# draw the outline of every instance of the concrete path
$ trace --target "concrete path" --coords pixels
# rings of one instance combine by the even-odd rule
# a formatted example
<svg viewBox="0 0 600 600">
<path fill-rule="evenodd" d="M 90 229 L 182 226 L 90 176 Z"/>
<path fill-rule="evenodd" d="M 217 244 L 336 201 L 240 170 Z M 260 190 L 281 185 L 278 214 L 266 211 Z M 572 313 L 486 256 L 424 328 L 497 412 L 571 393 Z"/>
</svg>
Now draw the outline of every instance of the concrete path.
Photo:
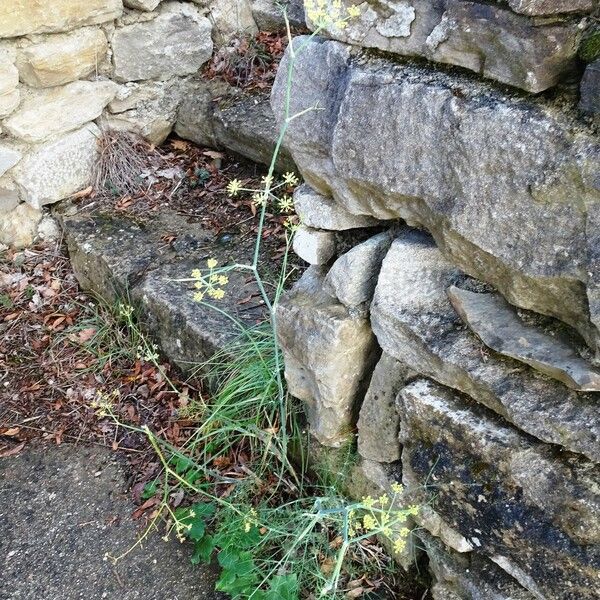
<svg viewBox="0 0 600 600">
<path fill-rule="evenodd" d="M 216 574 L 209 569 L 190 565 L 190 547 L 174 542 L 165 543 L 157 533 L 115 566 L 104 558 L 106 553 L 117 555 L 125 551 L 135 543 L 140 532 L 138 524 L 130 516 L 134 507 L 126 494 L 124 472 L 113 454 L 101 448 L 77 447 L 65 444 L 59 447 L 34 445 L 17 456 L 0 459 L 0 600 L 97 600 L 203 600 L 225 598 L 212 590 Z"/>
</svg>

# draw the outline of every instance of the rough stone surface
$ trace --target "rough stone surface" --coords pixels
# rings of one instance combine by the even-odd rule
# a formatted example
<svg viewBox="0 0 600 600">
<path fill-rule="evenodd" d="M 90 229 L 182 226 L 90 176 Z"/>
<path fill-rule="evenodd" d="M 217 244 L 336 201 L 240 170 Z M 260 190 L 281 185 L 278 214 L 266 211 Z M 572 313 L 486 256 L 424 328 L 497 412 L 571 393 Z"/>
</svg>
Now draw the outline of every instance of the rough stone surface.
<svg viewBox="0 0 600 600">
<path fill-rule="evenodd" d="M 579 106 L 582 111 L 594 115 L 600 115 L 600 58 L 587 66 L 581 82 L 580 94 L 580 102 Z"/>
<path fill-rule="evenodd" d="M 600 210 L 600 144 L 592 130 L 578 127 L 552 102 L 511 97 L 481 83 L 409 65 L 394 65 L 381 59 L 353 60 L 349 49 L 339 43 L 314 39 L 297 58 L 290 113 L 295 114 L 313 105 L 322 107 L 292 121 L 285 140 L 306 182 L 352 212 L 387 219 L 400 217 L 430 230 L 444 254 L 469 274 L 493 284 L 512 304 L 556 317 L 576 327 L 592 347 L 599 343 L 600 295 L 591 295 L 600 279 L 600 262 L 593 262 L 596 228 L 586 226 Z M 275 114 L 282 116 L 287 59 L 283 61 L 271 96 Z"/>
<path fill-rule="evenodd" d="M 161 1 L 162 0 L 123 0 L 126 7 L 139 10 L 150 12 L 157 8 Z"/>
<path fill-rule="evenodd" d="M 256 162 L 269 165 L 271 161 L 279 135 L 279 129 L 269 102 L 268 96 L 251 96 L 240 96 L 240 97 L 217 107 L 213 114 L 214 118 L 213 130 L 219 145 Z M 282 147 L 277 159 L 276 168 L 278 172 L 296 171 L 296 167 L 287 149 Z"/>
<path fill-rule="evenodd" d="M 4 117 L 17 108 L 20 100 L 20 93 L 17 88 L 19 81 L 19 74 L 14 62 L 14 55 L 2 52 L 0 55 L 0 117 Z"/>
<path fill-rule="evenodd" d="M 578 12 L 590 12 L 597 7 L 597 0 L 508 0 L 509 6 L 515 11 L 524 14 L 533 16 L 544 15 L 552 15 L 561 13 Z"/>
<path fill-rule="evenodd" d="M 313 229 L 305 226 L 301 226 L 296 232 L 293 239 L 293 250 L 300 258 L 312 265 L 323 265 L 329 262 L 334 255 L 336 246 L 335 241 L 335 236 L 332 232 Z"/>
<path fill-rule="evenodd" d="M 16 186 L 12 180 L 5 177 L 0 179 L 0 220 L 5 213 L 9 213 L 17 207 L 21 201 Z"/>
<path fill-rule="evenodd" d="M 400 423 L 395 403 L 396 397 L 400 390 L 414 373 L 395 359 L 384 352 L 373 371 L 368 390 L 361 405 L 358 423 L 358 451 L 363 458 L 380 463 L 391 463 L 400 460 L 400 448 L 398 437 Z"/>
<path fill-rule="evenodd" d="M 171 132 L 177 119 L 178 108 L 184 93 L 184 87 L 179 77 L 165 82 L 145 82 L 124 84 L 120 87 L 116 97 L 109 105 L 110 114 L 105 114 L 102 118 L 102 124 L 114 129 L 130 131 L 143 137 L 151 143 L 157 145 L 162 143 Z"/>
<path fill-rule="evenodd" d="M 525 324 L 519 317 L 514 309 L 498 294 L 475 293 L 452 286 L 448 291 L 449 298 L 454 308 L 464 321 L 488 347 L 501 354 L 528 364 L 543 373 L 560 381 L 572 389 L 583 391 L 600 391 L 600 371 L 578 355 L 575 347 L 566 340 L 554 336 L 533 325 Z"/>
<path fill-rule="evenodd" d="M 20 190 L 23 199 L 36 209 L 43 205 L 56 202 L 86 187 L 90 182 L 93 166 L 98 154 L 98 146 L 97 141 L 101 131 L 93 124 L 89 124 L 78 130 L 57 139 L 38 146 L 29 154 L 19 162 L 12 172 L 15 182 Z"/>
<path fill-rule="evenodd" d="M 226 43 L 234 37 L 242 35 L 247 36 L 255 36 L 258 32 L 258 28 L 254 20 L 250 0 L 213 0 L 209 5 L 211 18 L 214 24 L 212 35 L 214 40 L 217 45 L 221 45 Z"/>
<path fill-rule="evenodd" d="M 378 220 L 370 216 L 350 214 L 344 207 L 338 204 L 330 197 L 320 194 L 307 185 L 302 183 L 295 191 L 293 197 L 295 210 L 304 225 L 319 229 L 340 231 L 344 230 L 374 226 L 379 224 Z"/>
<path fill-rule="evenodd" d="M 398 397 L 401 420 L 400 440 L 403 444 L 403 476 L 409 474 L 408 485 L 420 484 L 424 498 L 430 492 L 436 495 L 435 509 L 445 520 L 467 537 L 477 551 L 487 556 L 518 580 L 520 584 L 540 598 L 591 600 L 595 598 L 600 565 L 600 525 L 599 467 L 583 459 L 562 454 L 553 447 L 533 441 L 476 404 L 446 389 L 425 380 L 418 380 L 404 388 Z M 431 482 L 432 488 L 422 487 L 426 481 Z"/>
<path fill-rule="evenodd" d="M 576 53 L 581 30 L 575 21 L 541 23 L 515 13 L 504 7 L 486 3 L 454 0 L 398 0 L 384 2 L 368 1 L 360 4 L 361 14 L 357 19 L 350 19 L 347 26 L 341 30 L 334 26 L 327 29 L 327 34 L 335 39 L 364 47 L 370 47 L 404 55 L 425 57 L 431 60 L 460 66 L 492 79 L 537 93 L 554 86 L 565 75 L 575 68 Z M 349 0 L 342 3 L 345 8 L 354 4 Z"/>
<path fill-rule="evenodd" d="M 192 4 L 177 2 L 165 2 L 160 5 L 160 15 L 152 20 L 118 28 L 112 38 L 114 73 L 115 79 L 124 82 L 150 79 L 165 80 L 177 75 L 186 75 L 195 73 L 212 55 L 211 24 Z"/>
<path fill-rule="evenodd" d="M 324 281 L 324 289 L 347 307 L 351 309 L 368 304 L 372 299 L 382 262 L 391 244 L 392 238 L 390 233 L 384 232 L 370 238 L 366 241 L 359 244 L 338 258 L 332 266 Z"/>
<path fill-rule="evenodd" d="M 321 291 L 324 274 L 316 267 L 308 270 L 290 292 L 282 298 L 276 313 L 279 340 L 285 359 L 285 373 L 290 393 L 305 402 L 311 431 L 320 443 L 334 447 L 342 445 L 351 436 L 358 409 L 358 402 L 364 393 L 373 364 L 377 359 L 378 349 L 366 318 L 352 318 L 345 307 Z"/>
<path fill-rule="evenodd" d="M 97 118 L 115 95 L 117 87 L 112 81 L 77 81 L 64 86 L 40 90 L 32 90 L 24 98 L 18 110 L 5 120 L 3 125 L 6 130 L 15 137 L 21 140 L 34 143 L 43 141 L 50 137 L 77 129 L 83 125 Z"/>
<path fill-rule="evenodd" d="M 74 272 L 83 289 L 92 291 L 112 303 L 126 292 L 140 306 L 145 325 L 168 358 L 185 370 L 193 370 L 213 355 L 215 351 L 224 349 L 236 340 L 240 333 L 232 324 L 231 320 L 211 308 L 193 302 L 193 287 L 174 280 L 189 277 L 192 269 L 202 267 L 208 258 L 216 257 L 223 266 L 230 259 L 236 262 L 245 262 L 249 257 L 234 253 L 232 257 L 214 238 L 212 234 L 187 221 L 185 217 L 165 210 L 148 221 L 140 223 L 111 213 L 81 213 L 62 202 L 56 213 L 64 231 Z M 249 327 L 265 319 L 264 306 L 259 303 L 241 305 L 240 301 L 257 292 L 256 286 L 248 281 L 243 273 L 231 272 L 226 296 L 218 307 Z M 161 235 L 177 235 L 177 243 L 170 246 L 161 243 Z"/>
<path fill-rule="evenodd" d="M 134 600 L 214 600 L 225 597 L 213 590 L 217 574 L 212 568 L 190 564 L 192 548 L 173 539 L 167 543 L 161 540 L 161 531 L 151 532 L 146 542 L 114 565 L 104 555 L 118 556 L 134 546 L 143 530 L 139 522 L 132 519 L 131 514 L 135 507 L 129 499 L 126 468 L 115 456 L 105 449 L 64 444 L 60 446 L 31 446 L 14 457 L 0 459 L 0 563 L 2 567 L 2 600 L 82 600 L 86 598 Z"/>
<path fill-rule="evenodd" d="M 95 70 L 103 60 L 108 50 L 108 45 L 106 36 L 100 28 L 85 28 L 66 34 L 53 35 L 31 44 L 25 46 L 19 50 L 17 57 L 17 65 L 21 81 L 33 87 L 50 87 L 65 84 L 87 76 Z"/>
<path fill-rule="evenodd" d="M 122 0 L 53 0 L 51 10 L 46 2 L 38 0 L 10 0 L 0 5 L 0 38 L 7 37 L 13 37 L 38 33 L 61 32 L 70 30 L 82 26 L 107 22 L 119 17 L 123 10 Z"/>
<path fill-rule="evenodd" d="M 305 27 L 305 17 L 303 0 L 292 0 L 281 2 L 274 0 L 252 0 L 252 10 L 255 21 L 260 31 L 280 31 L 285 30 L 285 21 L 283 17 L 283 13 L 280 5 L 285 6 L 290 24 L 295 27 Z"/>
<path fill-rule="evenodd" d="M 417 534 L 427 553 L 429 569 L 434 579 L 431 591 L 434 600 L 536 600 L 536 596 L 522 587 L 493 562 L 476 553 L 460 554 L 440 544 L 439 540 L 430 535 L 426 531 L 420 530 Z"/>
<path fill-rule="evenodd" d="M 25 203 L 21 203 L 9 212 L 0 215 L 0 243 L 17 248 L 25 247 L 31 244 L 36 236 L 37 228 L 37 223 L 41 220 L 42 216 L 41 212 Z M 0 189 L 1 194 L 3 189 Z"/>
<path fill-rule="evenodd" d="M 2 177 L 6 172 L 17 164 L 22 159 L 22 152 L 15 145 L 4 142 L 0 142 L 0 177 Z"/>
<path fill-rule="evenodd" d="M 600 459 L 600 420 L 597 394 L 576 392 L 521 363 L 493 354 L 483 354 L 483 346 L 476 336 L 466 328 L 449 301 L 446 291 L 451 284 L 466 287 L 475 283 L 467 280 L 454 265 L 445 260 L 429 236 L 422 232 L 412 230 L 400 235 L 393 243 L 383 263 L 371 308 L 371 325 L 383 350 L 417 372 L 469 395 L 528 433 L 544 441 L 560 445 L 596 460 Z"/>
</svg>

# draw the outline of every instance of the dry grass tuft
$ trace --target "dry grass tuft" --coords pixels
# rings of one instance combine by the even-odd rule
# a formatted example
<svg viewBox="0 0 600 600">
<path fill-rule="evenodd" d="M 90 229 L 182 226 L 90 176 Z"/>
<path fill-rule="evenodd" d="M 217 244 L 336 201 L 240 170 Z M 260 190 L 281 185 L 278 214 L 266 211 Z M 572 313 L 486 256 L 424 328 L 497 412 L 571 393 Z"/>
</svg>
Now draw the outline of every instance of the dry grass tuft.
<svg viewBox="0 0 600 600">
<path fill-rule="evenodd" d="M 100 152 L 99 157 L 95 165 L 92 182 L 96 193 L 100 195 L 119 196 L 135 196 L 143 189 L 144 185 L 142 174 L 148 167 L 148 155 L 153 151 L 153 147 L 143 139 L 129 132 L 110 129 L 103 129 L 98 141 Z"/>
</svg>

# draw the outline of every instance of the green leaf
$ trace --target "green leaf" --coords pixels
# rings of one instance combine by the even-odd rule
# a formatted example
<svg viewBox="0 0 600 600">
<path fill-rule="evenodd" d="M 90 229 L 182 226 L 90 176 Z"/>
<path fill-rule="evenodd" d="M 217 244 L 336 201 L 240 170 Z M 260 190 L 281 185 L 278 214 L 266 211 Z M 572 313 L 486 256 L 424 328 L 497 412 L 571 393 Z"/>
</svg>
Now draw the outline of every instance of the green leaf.
<svg viewBox="0 0 600 600">
<path fill-rule="evenodd" d="M 206 529 L 206 520 L 214 515 L 215 511 L 215 505 L 208 503 L 197 503 L 189 507 L 179 508 L 175 511 L 175 515 L 180 522 L 188 528 L 185 533 L 190 539 L 199 541 L 204 537 Z"/>
<path fill-rule="evenodd" d="M 143 489 L 141 496 L 142 500 L 146 500 L 152 497 L 156 494 L 158 487 L 157 481 L 156 481 L 146 483 Z"/>
<path fill-rule="evenodd" d="M 209 535 L 205 535 L 200 541 L 196 541 L 191 559 L 192 564 L 198 564 L 201 562 L 207 564 L 211 563 L 211 557 L 215 547 L 213 538 Z"/>
<path fill-rule="evenodd" d="M 184 473 L 188 470 L 194 465 L 193 461 L 188 458 L 184 456 L 177 456 L 175 460 L 175 469 L 176 473 L 180 475 Z"/>
<path fill-rule="evenodd" d="M 264 596 L 264 600 L 298 600 L 299 596 L 299 588 L 297 574 L 289 574 L 284 576 L 274 576 L 269 582 L 269 589 Z"/>
<path fill-rule="evenodd" d="M 251 553 L 246 551 L 241 552 L 231 547 L 219 552 L 218 557 L 218 562 L 223 569 L 216 585 L 216 589 L 229 594 L 234 598 L 246 598 L 256 590 L 259 582 L 259 575 Z"/>
<path fill-rule="evenodd" d="M 13 307 L 13 303 L 11 298 L 6 294 L 0 294 L 0 306 L 4 308 L 11 308 Z"/>
</svg>

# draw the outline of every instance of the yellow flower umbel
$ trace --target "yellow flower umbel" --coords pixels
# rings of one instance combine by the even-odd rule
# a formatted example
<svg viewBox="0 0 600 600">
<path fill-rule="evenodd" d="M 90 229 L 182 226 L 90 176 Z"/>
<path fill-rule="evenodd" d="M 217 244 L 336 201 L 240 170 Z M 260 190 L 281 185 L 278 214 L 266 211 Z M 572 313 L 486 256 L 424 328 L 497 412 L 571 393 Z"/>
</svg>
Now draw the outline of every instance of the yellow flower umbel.
<svg viewBox="0 0 600 600">
<path fill-rule="evenodd" d="M 218 263 L 216 259 L 212 258 L 207 261 L 208 272 L 205 276 L 200 269 L 195 269 L 191 272 L 191 276 L 194 281 L 194 286 L 197 291 L 194 293 L 193 298 L 195 302 L 202 302 L 206 296 L 216 300 L 221 300 L 225 295 L 225 290 L 223 289 L 229 281 L 228 277 L 219 273 L 216 269 Z"/>
<path fill-rule="evenodd" d="M 334 28 L 341 30 L 347 27 L 348 21 L 359 16 L 361 11 L 359 7 L 355 5 L 351 5 L 347 8 L 343 5 L 342 0 L 306 0 L 304 1 L 307 18 L 312 22 L 313 28 L 316 30 Z"/>
</svg>

